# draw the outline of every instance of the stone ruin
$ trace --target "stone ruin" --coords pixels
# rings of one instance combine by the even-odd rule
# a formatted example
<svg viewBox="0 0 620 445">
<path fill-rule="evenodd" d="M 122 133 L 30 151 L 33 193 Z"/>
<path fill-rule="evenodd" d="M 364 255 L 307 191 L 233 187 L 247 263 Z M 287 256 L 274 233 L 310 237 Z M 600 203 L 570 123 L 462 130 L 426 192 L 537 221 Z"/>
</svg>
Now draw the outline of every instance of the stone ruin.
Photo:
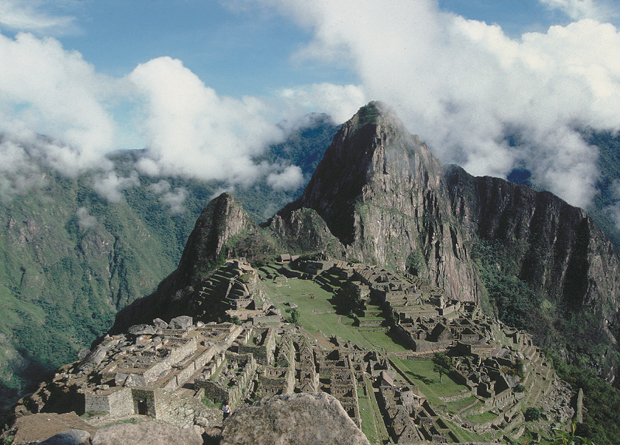
<svg viewBox="0 0 620 445">
<path fill-rule="evenodd" d="M 83 398 L 83 411 L 118 417 L 141 414 L 184 427 L 191 425 L 199 418 L 206 427 L 221 424 L 221 404 L 227 403 L 234 408 L 268 397 L 323 391 L 336 398 L 349 416 L 359 426 L 363 425 L 358 392 L 363 391 L 367 400 L 375 399 L 390 437 L 394 443 L 441 443 L 458 441 L 446 426 L 446 418 L 468 426 L 465 416 L 488 412 L 496 414 L 494 420 L 469 426 L 478 433 L 499 432 L 501 425 L 513 440 L 523 433 L 522 406 L 543 405 L 561 422 L 571 418 L 570 392 L 559 382 L 550 365 L 526 333 L 490 322 L 473 303 L 447 300 L 443 293 L 416 278 L 362 265 L 323 261 L 321 269 L 345 279 L 366 306 L 381 307 L 363 312 L 374 318 L 384 317 L 390 324 L 377 329 L 392 329 L 411 349 L 403 358 L 431 358 L 434 351 L 441 351 L 453 357 L 454 368 L 449 377 L 468 389 L 458 398 L 475 397 L 477 403 L 457 417 L 431 405 L 419 389 L 394 363 L 392 355 L 380 350 L 370 350 L 332 336 L 329 349 L 323 349 L 296 327 L 283 323 L 261 323 L 250 317 L 242 324 L 196 322 L 189 316 L 176 317 L 168 323 L 157 318 L 151 325 L 133 325 L 125 335 L 106 336 L 101 343 L 76 363 L 68 366 L 55 378 L 55 385 L 76 390 Z M 232 284 L 228 292 L 236 310 L 248 310 L 245 291 L 237 294 Z M 516 391 L 518 384 L 527 387 L 527 395 Z M 272 305 L 265 297 L 261 302 L 263 309 Z M 516 372 L 519 363 L 523 364 L 522 372 Z M 506 346 L 498 346 L 501 338 Z M 305 265 L 318 268 L 315 263 Z M 260 284 L 252 292 L 260 291 Z"/>
</svg>

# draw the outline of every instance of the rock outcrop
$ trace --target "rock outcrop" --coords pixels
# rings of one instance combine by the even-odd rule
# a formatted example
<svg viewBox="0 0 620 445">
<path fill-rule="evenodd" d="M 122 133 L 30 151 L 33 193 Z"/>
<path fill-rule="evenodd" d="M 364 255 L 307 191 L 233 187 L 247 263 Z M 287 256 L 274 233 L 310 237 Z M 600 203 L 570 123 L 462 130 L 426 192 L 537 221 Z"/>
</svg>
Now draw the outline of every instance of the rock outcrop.
<svg viewBox="0 0 620 445">
<path fill-rule="evenodd" d="M 152 294 L 135 302 L 117 313 L 116 320 L 111 332 L 122 332 L 131 326 L 141 323 L 150 323 L 153 319 L 164 315 L 169 318 L 184 315 L 192 315 L 191 298 L 201 281 L 207 278 L 209 273 L 221 259 L 227 256 L 225 249 L 230 240 L 241 235 L 249 237 L 261 230 L 243 209 L 240 203 L 227 193 L 223 193 L 208 204 L 199 217 L 192 232 L 189 237 L 177 270 L 164 279 Z M 263 249 L 256 247 L 262 251 L 270 249 Z"/>
<path fill-rule="evenodd" d="M 50 412 L 42 413 L 23 415 L 15 420 L 12 426 L 13 445 L 21 445 L 49 441 L 52 437 L 56 437 L 55 441 L 62 438 L 57 436 L 63 436 L 65 441 L 69 441 L 73 439 L 80 440 L 88 435 L 88 439 L 96 432 L 96 428 L 86 422 L 78 416 L 74 412 L 61 414 Z"/>
<path fill-rule="evenodd" d="M 477 298 L 479 285 L 476 272 L 465 246 L 466 238 L 452 213 L 449 193 L 442 166 L 417 136 L 409 134 L 397 117 L 382 105 L 374 102 L 363 108 L 338 132 L 302 196 L 279 212 L 280 219 L 288 220 L 301 208 L 314 209 L 324 219 L 331 231 L 343 243 L 347 258 L 403 270 L 411 265 L 430 278 L 450 294 L 462 300 L 473 300 Z"/>
<path fill-rule="evenodd" d="M 221 445 L 307 445 L 322 444 L 345 445 L 369 445 L 368 440 L 346 413 L 337 399 L 325 393 L 300 393 L 302 394 L 280 395 L 265 399 L 251 406 L 236 411 L 224 424 Z"/>
<path fill-rule="evenodd" d="M 219 257 L 245 256 L 251 261 L 284 252 L 299 253 L 323 251 L 337 258 L 359 261 L 420 275 L 445 290 L 449 298 L 484 303 L 487 291 L 482 281 L 479 268 L 472 259 L 472 250 L 482 241 L 500 243 L 516 266 L 509 273 L 557 309 L 557 317 L 571 318 L 573 314 L 587 311 L 604 336 L 587 341 L 616 347 L 620 323 L 620 263 L 612 245 L 584 212 L 548 192 L 540 192 L 496 178 L 473 177 L 457 166 L 443 167 L 416 135 L 409 134 L 394 113 L 381 104 L 373 102 L 364 107 L 338 131 L 302 196 L 286 206 L 263 227 L 257 227 L 229 194 L 220 195 L 205 208 L 189 240 L 179 267 L 153 295 L 129 307 L 117 316 L 116 330 L 160 316 L 192 315 L 192 295 Z M 614 370 L 606 378 L 613 379 Z"/>
<path fill-rule="evenodd" d="M 555 304 L 569 311 L 575 312 L 585 308 L 601 317 L 601 327 L 609 343 L 617 345 L 617 328 L 620 305 L 620 263 L 612 244 L 582 209 L 572 206 L 549 192 L 540 192 L 496 178 L 471 176 L 459 167 L 451 166 L 446 171 L 446 180 L 449 186 L 452 209 L 460 224 L 469 233 L 471 238 L 499 241 L 507 246 L 518 246 L 511 249 L 512 260 L 517 264 L 518 277 Z"/>
<path fill-rule="evenodd" d="M 479 301 L 485 295 L 479 272 L 471 257 L 471 248 L 481 240 L 501 242 L 518 265 L 517 278 L 565 312 L 578 312 L 584 309 L 595 315 L 608 345 L 616 345 L 620 296 L 620 263 L 612 245 L 583 210 L 572 206 L 548 192 L 540 192 L 497 178 L 473 177 L 457 166 L 442 167 L 417 136 L 409 134 L 397 117 L 381 103 L 371 103 L 364 107 L 338 132 L 302 196 L 281 211 L 272 223 L 284 224 L 302 209 L 315 209 L 342 244 L 346 258 L 414 272 L 426 277 L 447 291 L 452 299 Z"/>
<path fill-rule="evenodd" d="M 223 252 L 224 247 L 230 239 L 245 232 L 251 233 L 258 231 L 258 226 L 243 209 L 240 203 L 236 201 L 229 193 L 223 193 L 212 201 L 205 208 L 198 219 L 194 229 L 189 237 L 178 268 L 178 279 L 186 282 L 200 280 L 202 274 L 207 273 Z"/>
<path fill-rule="evenodd" d="M 196 428 L 180 429 L 170 425 L 151 421 L 152 422 L 142 422 L 137 424 L 125 423 L 120 423 L 98 430 L 92 440 L 92 445 L 115 445 L 119 444 L 130 445 L 142 445 L 146 444 L 155 445 L 166 445 L 170 444 L 187 445 L 202 445 L 203 441 L 199 433 Z"/>
</svg>

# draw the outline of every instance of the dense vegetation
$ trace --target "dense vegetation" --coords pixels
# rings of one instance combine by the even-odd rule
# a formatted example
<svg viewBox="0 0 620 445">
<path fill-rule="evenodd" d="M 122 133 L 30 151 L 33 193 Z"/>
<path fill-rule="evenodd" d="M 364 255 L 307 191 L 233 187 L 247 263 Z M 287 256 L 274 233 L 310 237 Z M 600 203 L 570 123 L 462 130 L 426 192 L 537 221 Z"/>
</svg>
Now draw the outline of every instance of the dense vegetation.
<svg viewBox="0 0 620 445">
<path fill-rule="evenodd" d="M 547 355 L 552 359 L 554 366 L 559 376 L 570 384 L 575 391 L 581 388 L 584 392 L 584 424 L 578 424 L 575 433 L 590 440 L 597 445 L 610 445 L 617 444 L 620 436 L 620 392 L 592 373 L 575 366 L 566 364 L 557 354 L 547 350 Z"/>
<path fill-rule="evenodd" d="M 524 282 L 518 279 L 511 253 L 518 250 L 518 246 L 510 245 L 497 241 L 482 240 L 472 251 L 487 291 L 488 306 L 501 321 L 532 333 L 537 344 L 545 346 L 547 353 L 560 377 L 568 382 L 576 392 L 581 387 L 584 392 L 584 422 L 576 426 L 576 435 L 590 440 L 597 445 L 615 444 L 620 436 L 620 392 L 594 373 L 600 373 L 619 359 L 617 351 L 611 350 L 602 342 L 595 315 L 582 311 L 576 311 L 561 307 L 537 294 Z M 532 408 L 525 414 L 527 420 L 535 420 L 543 413 Z M 607 349 L 608 362 L 599 364 L 593 357 L 602 355 Z"/>
<path fill-rule="evenodd" d="M 481 302 L 482 306 L 506 324 L 532 333 L 537 344 L 559 352 L 568 362 L 579 366 L 584 369 L 590 369 L 597 374 L 606 375 L 609 369 L 620 361 L 620 356 L 616 350 L 606 344 L 600 333 L 600 321 L 596 315 L 579 308 L 570 308 L 557 301 L 550 300 L 547 296 L 536 293 L 526 282 L 519 279 L 519 271 L 514 260 L 521 247 L 517 244 L 495 240 L 481 240 L 472 248 L 472 256 L 476 262 L 485 288 L 486 301 Z M 604 362 L 597 360 L 601 356 L 606 358 Z"/>
</svg>

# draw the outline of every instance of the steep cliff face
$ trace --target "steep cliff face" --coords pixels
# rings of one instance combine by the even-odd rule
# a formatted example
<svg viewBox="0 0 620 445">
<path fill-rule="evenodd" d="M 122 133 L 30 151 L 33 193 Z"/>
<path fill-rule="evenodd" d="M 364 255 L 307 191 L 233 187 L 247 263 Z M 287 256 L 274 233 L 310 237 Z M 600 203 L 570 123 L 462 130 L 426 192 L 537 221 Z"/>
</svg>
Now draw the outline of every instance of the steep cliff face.
<svg viewBox="0 0 620 445">
<path fill-rule="evenodd" d="M 369 103 L 340 129 L 301 197 L 285 207 L 262 228 L 255 225 L 229 194 L 222 195 L 205 208 L 189 240 L 178 270 L 162 283 L 157 292 L 119 314 L 116 327 L 149 321 L 156 316 L 174 316 L 190 310 L 190 298 L 220 256 L 245 256 L 251 261 L 284 252 L 299 253 L 322 250 L 334 256 L 416 273 L 444 288 L 450 297 L 461 300 L 475 300 L 494 308 L 500 317 L 504 307 L 492 298 L 510 298 L 508 285 L 525 291 L 516 296 L 527 299 L 528 311 L 518 307 L 522 300 L 511 303 L 524 317 L 522 325 L 542 336 L 554 337 L 545 344 L 563 349 L 565 357 L 596 356 L 591 366 L 613 379 L 615 362 L 609 348 L 616 348 L 619 329 L 620 263 L 610 243 L 583 210 L 571 206 L 548 192 L 540 192 L 496 178 L 475 178 L 456 166 L 442 167 L 417 136 L 409 134 L 394 114 L 379 103 Z M 480 246 L 490 246 L 502 253 L 503 261 L 480 257 Z M 573 328 L 588 323 L 587 333 L 583 335 Z M 600 360 L 607 360 L 605 371 L 599 365 Z M 496 281 L 489 284 L 490 273 Z"/>
<path fill-rule="evenodd" d="M 231 194 L 224 193 L 207 204 L 200 216 L 190 236 L 177 269 L 160 283 L 156 291 L 126 307 L 117 314 L 115 323 L 110 332 L 122 332 L 132 325 L 142 323 L 150 323 L 154 318 L 161 317 L 171 318 L 180 315 L 194 315 L 192 300 L 202 280 L 208 278 L 208 272 L 212 270 L 220 260 L 228 256 L 224 249 L 233 238 L 243 235 L 250 237 L 261 229 L 258 226 L 243 209 L 240 203 L 234 200 Z"/>
<path fill-rule="evenodd" d="M 442 167 L 416 135 L 409 134 L 397 118 L 381 104 L 371 103 L 363 108 L 338 132 L 302 196 L 279 212 L 278 217 L 284 224 L 302 209 L 315 209 L 342 245 L 345 258 L 416 272 L 432 280 L 453 298 L 464 300 L 476 300 L 502 310 L 492 296 L 510 286 L 525 287 L 534 299 L 531 313 L 524 316 L 524 325 L 539 335 L 553 337 L 546 345 L 562 348 L 565 357 L 592 356 L 592 349 L 598 350 L 590 366 L 612 379 L 615 365 L 607 348 L 616 346 L 619 329 L 620 263 L 612 245 L 582 209 L 575 208 L 548 192 L 540 192 L 496 178 L 473 177 L 457 166 Z M 489 243 L 503 251 L 502 256 L 509 259 L 509 266 L 488 258 L 482 260 L 498 271 L 495 290 L 488 287 L 489 270 L 482 270 L 473 252 Z M 574 328 L 586 322 L 588 334 L 576 334 Z M 598 365 L 603 356 L 607 362 L 605 371 Z M 533 327 L 540 324 L 538 333 Z"/>
<path fill-rule="evenodd" d="M 258 228 L 257 224 L 253 221 L 238 202 L 228 193 L 223 193 L 212 201 L 205 208 L 198 219 L 194 229 L 189 237 L 178 268 L 179 279 L 193 281 L 199 280 L 202 274 L 208 272 L 221 254 L 226 243 L 232 238 L 244 232 L 256 232 Z"/>
<path fill-rule="evenodd" d="M 449 186 L 453 212 L 461 224 L 473 237 L 501 242 L 509 249 L 513 260 L 518 266 L 518 277 L 564 310 L 574 312 L 585 308 L 601 317 L 601 327 L 609 342 L 616 343 L 617 332 L 612 331 L 617 324 L 620 295 L 620 263 L 611 243 L 582 209 L 571 206 L 551 193 L 540 192 L 496 178 L 484 177 L 474 178 L 458 167 L 452 166 L 446 170 L 446 180 Z"/>
<path fill-rule="evenodd" d="M 380 264 L 402 270 L 410 268 L 430 277 L 457 299 L 472 300 L 477 298 L 478 278 L 465 247 L 465 239 L 451 212 L 448 189 L 443 177 L 443 168 L 417 136 L 409 134 L 399 120 L 379 103 L 371 103 L 359 111 L 337 134 L 301 198 L 284 208 L 279 214 L 282 219 L 290 218 L 295 209 L 313 208 L 325 221 L 331 231 L 345 247 L 346 257 L 369 263 Z"/>
</svg>

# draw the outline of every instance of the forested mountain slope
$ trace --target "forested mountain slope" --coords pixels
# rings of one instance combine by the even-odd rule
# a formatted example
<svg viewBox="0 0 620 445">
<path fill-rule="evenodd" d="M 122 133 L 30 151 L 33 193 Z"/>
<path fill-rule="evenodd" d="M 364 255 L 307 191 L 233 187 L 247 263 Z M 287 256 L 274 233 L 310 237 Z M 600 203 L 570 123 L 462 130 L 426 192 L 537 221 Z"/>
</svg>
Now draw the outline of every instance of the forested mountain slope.
<svg viewBox="0 0 620 445">
<path fill-rule="evenodd" d="M 121 190 L 118 199 L 107 199 L 95 185 L 98 173 L 93 172 L 70 178 L 44 165 L 34 154 L 29 161 L 37 175 L 29 180 L 41 186 L 6 195 L 0 203 L 0 224 L 5 228 L 0 234 L 0 399 L 9 405 L 29 384 L 38 383 L 45 374 L 75 359 L 79 350 L 110 329 L 117 311 L 133 301 L 153 291 L 159 282 L 177 266 L 188 237 L 205 204 L 219 191 L 226 188 L 226 184 L 213 181 L 208 183 L 171 177 L 155 178 L 138 174 L 134 165 L 144 151 L 123 151 L 108 156 L 115 162 L 114 177 L 128 178 L 131 186 Z M 301 167 L 307 181 L 337 129 L 325 115 L 318 115 L 310 120 L 311 125 L 291 133 L 287 142 L 271 147 L 258 161 L 293 163 Z M 236 187 L 233 192 L 256 221 L 264 220 L 301 191 L 275 190 L 264 181 L 247 188 Z"/>
</svg>

